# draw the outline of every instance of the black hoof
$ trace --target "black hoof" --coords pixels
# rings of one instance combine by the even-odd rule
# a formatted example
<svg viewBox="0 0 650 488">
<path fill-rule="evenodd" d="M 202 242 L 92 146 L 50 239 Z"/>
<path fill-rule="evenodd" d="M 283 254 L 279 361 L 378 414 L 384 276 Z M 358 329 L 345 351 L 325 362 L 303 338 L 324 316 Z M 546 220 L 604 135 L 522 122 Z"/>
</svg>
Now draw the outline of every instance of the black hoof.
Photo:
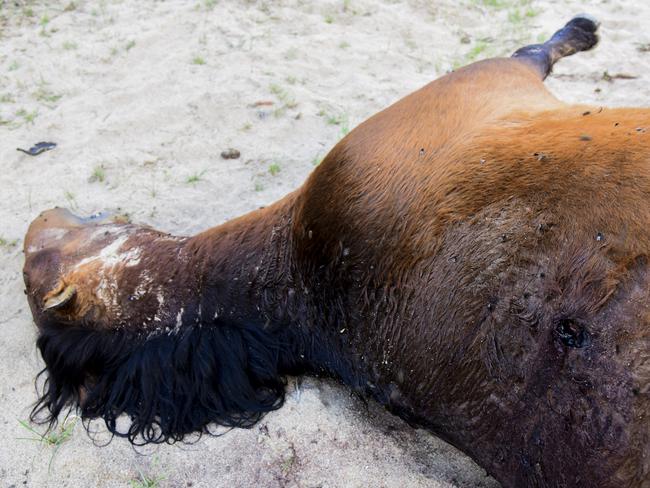
<svg viewBox="0 0 650 488">
<path fill-rule="evenodd" d="M 567 23 L 567 27 L 574 25 L 579 28 L 588 32 L 595 33 L 600 26 L 600 22 L 594 17 L 589 14 L 582 13 L 575 16 L 572 20 Z"/>
<path fill-rule="evenodd" d="M 563 28 L 554 34 L 550 41 L 554 47 L 558 48 L 558 58 L 566 56 L 577 52 L 590 50 L 598 43 L 599 39 L 597 32 L 600 24 L 595 18 L 585 14 L 580 14 L 567 23 Z"/>
</svg>

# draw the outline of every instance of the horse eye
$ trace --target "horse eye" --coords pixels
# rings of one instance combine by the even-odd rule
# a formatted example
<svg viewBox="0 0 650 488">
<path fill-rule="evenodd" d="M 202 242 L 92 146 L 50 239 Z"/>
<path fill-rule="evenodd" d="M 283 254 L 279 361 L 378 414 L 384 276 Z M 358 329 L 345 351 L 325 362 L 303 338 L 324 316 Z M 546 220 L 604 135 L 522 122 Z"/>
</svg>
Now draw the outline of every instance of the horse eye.
<svg viewBox="0 0 650 488">
<path fill-rule="evenodd" d="M 581 348 L 587 346 L 589 343 L 589 335 L 584 326 L 572 319 L 562 319 L 557 322 L 555 330 L 555 335 L 565 346 L 575 348 Z"/>
</svg>

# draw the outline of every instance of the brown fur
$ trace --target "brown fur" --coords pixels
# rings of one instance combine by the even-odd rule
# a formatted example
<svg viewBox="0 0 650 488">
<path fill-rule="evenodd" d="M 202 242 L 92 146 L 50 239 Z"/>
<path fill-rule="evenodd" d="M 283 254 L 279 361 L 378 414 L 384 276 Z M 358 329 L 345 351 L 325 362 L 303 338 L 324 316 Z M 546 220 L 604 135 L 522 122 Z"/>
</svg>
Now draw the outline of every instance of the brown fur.
<svg viewBox="0 0 650 488">
<path fill-rule="evenodd" d="M 38 325 L 50 319 L 108 329 L 129 327 L 149 332 L 175 327 L 177 316 L 198 320 L 225 315 L 239 321 L 294 330 L 316 353 L 304 359 L 311 370 L 329 372 L 370 393 L 400 415 L 434 431 L 472 456 L 505 486 L 650 487 L 650 224 L 650 110 L 571 106 L 560 102 L 545 89 L 534 67 L 517 59 L 497 59 L 477 63 L 441 78 L 362 123 L 334 148 L 301 188 L 273 205 L 188 239 L 171 239 L 145 227 L 126 226 L 129 237 L 119 252 L 137 248 L 142 256 L 133 267 L 120 263 L 106 270 L 116 284 L 111 304 L 97 298 L 97 263 L 74 269 L 80 259 L 97 253 L 116 238 L 88 239 L 104 223 L 75 225 L 34 221 L 26 239 L 26 279 L 32 310 Z M 60 283 L 78 283 L 80 292 L 69 308 L 43 313 L 43 297 Z M 67 230 L 59 242 L 38 237 L 53 226 Z M 130 300 L 145 283 L 142 296 Z M 48 215 L 68 221 L 60 212 Z"/>
</svg>

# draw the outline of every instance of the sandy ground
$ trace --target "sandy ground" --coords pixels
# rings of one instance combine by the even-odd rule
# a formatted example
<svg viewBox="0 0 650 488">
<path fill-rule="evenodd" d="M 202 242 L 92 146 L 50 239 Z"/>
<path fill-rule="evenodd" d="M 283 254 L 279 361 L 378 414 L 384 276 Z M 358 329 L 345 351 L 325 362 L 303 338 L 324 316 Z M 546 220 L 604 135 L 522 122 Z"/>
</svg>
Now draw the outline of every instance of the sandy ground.
<svg viewBox="0 0 650 488">
<path fill-rule="evenodd" d="M 77 425 L 55 454 L 55 448 L 19 438 L 31 435 L 18 422 L 26 418 L 35 396 L 33 379 L 42 365 L 34 346 L 35 333 L 23 294 L 21 246 L 28 223 L 42 210 L 59 204 L 85 215 L 105 208 L 125 212 L 134 220 L 178 234 L 192 233 L 272 202 L 301 183 L 330 147 L 351 128 L 375 112 L 450 69 L 481 58 L 509 54 L 519 46 L 546 37 L 577 12 L 588 11 L 602 19 L 602 43 L 595 51 L 562 61 L 547 85 L 564 100 L 613 105 L 648 105 L 650 90 L 650 3 L 629 0 L 559 1 L 480 0 L 468 1 L 371 0 L 235 2 L 217 1 L 17 2 L 0 0 L 0 347 L 0 487 L 124 486 L 145 476 L 159 480 L 150 486 L 242 487 L 491 487 L 499 485 L 460 452 L 424 431 L 414 430 L 373 403 L 366 406 L 334 382 L 307 379 L 290 385 L 287 405 L 250 430 L 231 432 L 220 438 L 204 438 L 195 444 L 146 448 L 139 453 L 121 439 L 101 448 Z M 56 141 L 57 149 L 33 158 L 15 151 L 39 141 Z M 230 146 L 242 151 L 240 160 L 222 160 L 219 153 Z"/>
</svg>

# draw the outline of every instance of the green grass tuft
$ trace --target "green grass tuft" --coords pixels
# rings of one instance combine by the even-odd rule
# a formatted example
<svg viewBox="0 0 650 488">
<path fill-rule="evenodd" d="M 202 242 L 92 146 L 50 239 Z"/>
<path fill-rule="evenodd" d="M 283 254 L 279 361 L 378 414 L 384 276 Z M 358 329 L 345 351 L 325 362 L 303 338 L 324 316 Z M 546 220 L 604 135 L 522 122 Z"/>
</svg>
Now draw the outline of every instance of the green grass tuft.
<svg viewBox="0 0 650 488">
<path fill-rule="evenodd" d="M 29 112 L 23 108 L 21 108 L 16 112 L 16 116 L 20 117 L 23 119 L 24 123 L 28 123 L 33 125 L 36 117 L 38 116 L 38 111 L 36 110 L 32 112 Z"/>
<path fill-rule="evenodd" d="M 18 440 L 27 440 L 39 443 L 53 450 L 48 465 L 48 472 L 50 471 L 53 460 L 56 454 L 63 444 L 70 440 L 77 422 L 77 417 L 71 417 L 70 419 L 66 419 L 57 429 L 41 434 L 29 425 L 26 421 L 18 420 L 21 426 L 32 434 L 32 437 L 22 438 L 18 438 Z"/>
<path fill-rule="evenodd" d="M 131 488 L 158 488 L 162 485 L 159 484 L 166 479 L 164 476 L 157 476 L 151 477 L 150 475 L 146 475 L 139 470 L 138 469 L 139 479 L 131 480 L 129 481 Z"/>
<path fill-rule="evenodd" d="M 93 183 L 94 182 L 104 182 L 106 177 L 104 168 L 101 164 L 100 166 L 95 167 L 89 178 L 89 182 Z"/>
<path fill-rule="evenodd" d="M 0 237 L 0 247 L 7 248 L 13 248 L 17 246 L 19 241 L 18 239 L 10 240 L 8 240 L 2 237 Z"/>
<path fill-rule="evenodd" d="M 467 54 L 466 58 L 468 62 L 472 62 L 477 59 L 480 55 L 484 53 L 488 47 L 488 44 L 484 41 L 478 41 L 470 50 Z"/>
<path fill-rule="evenodd" d="M 73 192 L 69 191 L 70 190 L 65 190 L 64 193 L 64 197 L 67 201 L 70 207 L 74 210 L 74 209 L 78 208 L 78 203 L 77 205 L 76 197 Z"/>
<path fill-rule="evenodd" d="M 62 98 L 62 95 L 53 92 L 41 86 L 33 95 L 36 99 L 36 100 L 44 102 L 53 103 L 57 102 L 58 100 Z"/>
<path fill-rule="evenodd" d="M 275 83 L 272 83 L 269 88 L 272 94 L 276 96 L 282 105 L 274 111 L 275 118 L 284 115 L 287 109 L 295 109 L 298 105 L 298 104 L 291 94 L 281 86 Z"/>
<path fill-rule="evenodd" d="M 194 185 L 203 179 L 203 177 L 207 171 L 208 170 L 204 170 L 199 173 L 194 173 L 196 174 L 191 175 L 186 179 L 186 183 Z"/>
</svg>

